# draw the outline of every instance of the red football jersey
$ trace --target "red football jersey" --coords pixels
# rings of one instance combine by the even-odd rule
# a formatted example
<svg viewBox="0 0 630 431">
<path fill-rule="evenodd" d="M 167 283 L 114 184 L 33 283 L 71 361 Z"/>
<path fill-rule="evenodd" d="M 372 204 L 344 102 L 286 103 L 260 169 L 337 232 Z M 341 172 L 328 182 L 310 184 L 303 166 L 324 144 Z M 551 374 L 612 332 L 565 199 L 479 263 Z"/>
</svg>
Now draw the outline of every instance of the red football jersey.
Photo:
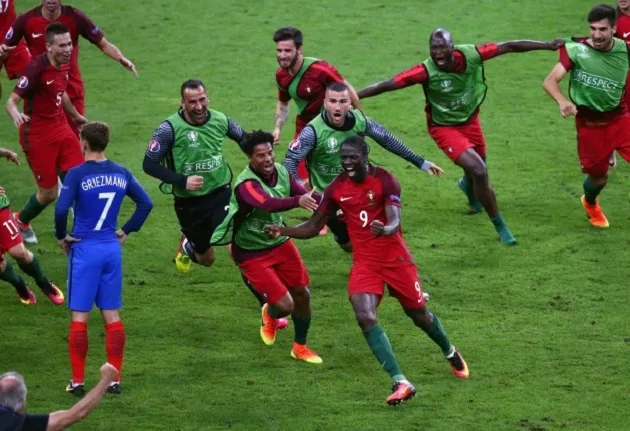
<svg viewBox="0 0 630 431">
<path fill-rule="evenodd" d="M 622 12 L 618 11 L 617 24 L 617 30 L 615 36 L 628 42 L 630 42 L 630 15 L 627 15 Z"/>
<path fill-rule="evenodd" d="M 72 39 L 73 49 L 70 65 L 70 79 L 67 91 L 68 96 L 72 99 L 85 96 L 84 89 L 78 64 L 79 44 L 79 36 L 82 36 L 94 44 L 99 43 L 104 36 L 102 32 L 85 14 L 70 6 L 62 5 L 61 14 L 55 21 L 65 24 L 69 28 Z M 15 45 L 24 37 L 32 56 L 37 56 L 46 52 L 45 29 L 51 22 L 42 15 L 41 5 L 18 16 L 13 25 L 7 33 L 4 43 L 11 46 Z"/>
<path fill-rule="evenodd" d="M 24 72 L 23 76 L 19 79 L 13 91 L 24 100 L 24 113 L 30 117 L 30 121 L 23 126 L 33 129 L 42 128 L 52 131 L 57 123 L 65 128 L 67 124 L 62 104 L 62 97 L 67 88 L 70 69 L 69 65 L 64 65 L 59 68 L 54 67 L 49 60 L 47 54 L 43 54 L 34 58 Z"/>
<path fill-rule="evenodd" d="M 307 107 L 297 116 L 304 122 L 308 123 L 320 113 L 324 100 L 326 87 L 333 82 L 344 82 L 344 78 L 339 73 L 334 66 L 322 60 L 318 60 L 312 64 L 305 72 L 302 77 L 297 89 L 297 94 L 301 99 L 309 101 Z M 276 79 L 278 87 L 278 99 L 287 103 L 290 99 L 288 89 L 294 77 L 286 70 L 281 68 L 276 71 Z"/>
<path fill-rule="evenodd" d="M 16 18 L 16 13 L 15 9 L 14 0 L 0 0 L 0 35 L 4 36 L 7 32 Z"/>
<path fill-rule="evenodd" d="M 384 266 L 391 266 L 406 265 L 414 261 L 402 236 L 400 230 L 393 235 L 387 236 L 373 236 L 370 225 L 376 219 L 387 225 L 385 207 L 391 205 L 400 206 L 400 187 L 395 177 L 380 167 L 369 167 L 369 172 L 364 182 L 358 183 L 352 181 L 346 172 L 341 173 L 326 189 L 319 210 L 327 215 L 334 215 L 339 208 L 343 213 L 347 226 L 349 235 L 353 248 L 353 257 L 355 261 L 367 261 Z"/>
</svg>

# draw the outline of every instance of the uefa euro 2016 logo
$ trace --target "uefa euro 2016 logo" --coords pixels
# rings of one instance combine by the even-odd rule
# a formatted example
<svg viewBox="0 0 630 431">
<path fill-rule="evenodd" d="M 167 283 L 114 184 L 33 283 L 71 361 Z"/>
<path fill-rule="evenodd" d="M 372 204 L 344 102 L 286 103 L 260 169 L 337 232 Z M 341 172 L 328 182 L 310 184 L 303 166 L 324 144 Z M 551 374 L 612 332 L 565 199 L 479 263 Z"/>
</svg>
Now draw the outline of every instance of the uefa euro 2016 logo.
<svg viewBox="0 0 630 431">
<path fill-rule="evenodd" d="M 332 154 L 337 152 L 338 142 L 336 138 L 332 137 L 327 140 L 327 142 L 328 150 L 326 151 L 330 154 Z"/>
</svg>

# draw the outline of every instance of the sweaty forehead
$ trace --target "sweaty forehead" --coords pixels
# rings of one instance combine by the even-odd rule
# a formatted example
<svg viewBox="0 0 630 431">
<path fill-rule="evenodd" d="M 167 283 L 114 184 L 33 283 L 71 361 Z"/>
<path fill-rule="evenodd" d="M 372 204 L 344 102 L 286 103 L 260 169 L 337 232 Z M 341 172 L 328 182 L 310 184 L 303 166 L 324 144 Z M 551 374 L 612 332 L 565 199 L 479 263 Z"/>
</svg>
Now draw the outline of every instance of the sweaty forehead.
<svg viewBox="0 0 630 431">
<path fill-rule="evenodd" d="M 277 49 L 289 50 L 297 48 L 296 47 L 295 42 L 292 40 L 285 40 L 283 41 L 278 41 L 276 45 Z"/>
<path fill-rule="evenodd" d="M 326 92 L 326 96 L 327 98 L 336 99 L 342 99 L 349 98 L 349 92 L 350 91 L 346 90 L 339 92 L 340 91 L 327 90 Z"/>
</svg>

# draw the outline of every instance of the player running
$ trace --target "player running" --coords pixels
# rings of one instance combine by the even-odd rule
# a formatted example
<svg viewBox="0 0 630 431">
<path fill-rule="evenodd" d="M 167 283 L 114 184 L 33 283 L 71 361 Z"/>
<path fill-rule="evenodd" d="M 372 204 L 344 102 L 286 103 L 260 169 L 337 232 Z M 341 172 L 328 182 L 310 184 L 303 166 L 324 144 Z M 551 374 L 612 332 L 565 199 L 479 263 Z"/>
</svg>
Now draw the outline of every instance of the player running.
<svg viewBox="0 0 630 431">
<path fill-rule="evenodd" d="M 360 136 L 350 136 L 342 142 L 340 152 L 341 162 L 344 171 L 327 188 L 319 208 L 308 221 L 296 227 L 285 227 L 274 224 L 267 227 L 266 232 L 275 239 L 282 236 L 304 239 L 315 237 L 330 216 L 342 209 L 347 222 L 349 235 L 353 245 L 353 264 L 348 285 L 349 297 L 359 325 L 375 357 L 384 370 L 388 372 L 393 382 L 392 394 L 385 400 L 389 405 L 396 405 L 415 396 L 415 387 L 405 377 L 398 363 L 385 333 L 376 320 L 376 312 L 382 298 L 385 283 L 391 295 L 397 298 L 406 314 L 439 346 L 457 378 L 469 378 L 469 371 L 466 363 L 458 351 L 450 342 L 437 316 L 429 311 L 426 307 L 416 266 L 401 233 L 400 226 L 401 212 L 400 187 L 394 176 L 382 169 L 368 164 L 368 146 Z"/>
<path fill-rule="evenodd" d="M 78 138 L 71 129 L 65 118 L 67 112 L 76 124 L 82 124 L 87 121 L 73 106 L 66 93 L 68 81 L 69 65 L 73 48 L 69 28 L 61 23 L 53 23 L 47 27 L 43 36 L 46 40 L 47 52 L 38 56 L 34 57 L 15 87 L 6 104 L 6 109 L 19 131 L 21 145 L 35 178 L 38 189 L 28 200 L 24 208 L 15 215 L 16 220 L 26 243 L 37 243 L 37 238 L 30 224 L 58 195 L 58 175 L 63 177 L 69 169 L 82 163 L 83 159 Z M 24 112 L 19 111 L 18 104 L 24 100 Z"/>
<path fill-rule="evenodd" d="M 84 370 L 88 347 L 87 324 L 94 303 L 100 309 L 104 322 L 107 359 L 118 371 L 116 378 L 107 391 L 113 393 L 120 393 L 120 373 L 122 366 L 125 343 L 125 330 L 118 311 L 122 306 L 122 259 L 121 246 L 131 232 L 137 232 L 145 222 L 153 206 L 150 198 L 129 170 L 106 159 L 105 151 L 109 141 L 109 128 L 105 123 L 89 122 L 81 128 L 80 137 L 86 162 L 70 170 L 66 176 L 60 197 L 55 209 L 55 234 L 63 251 L 69 256 L 68 269 L 68 307 L 73 313 L 68 339 L 70 360 L 72 369 L 72 380 L 65 390 L 79 397 L 85 393 Z M 128 196 L 136 203 L 136 209 L 130 219 L 121 229 L 117 230 L 117 221 L 124 196 Z M 74 226 L 71 234 L 67 234 L 67 216 L 71 205 L 75 208 Z"/>
<path fill-rule="evenodd" d="M 263 342 L 268 345 L 274 344 L 277 332 L 277 319 L 291 315 L 294 325 L 295 334 L 291 358 L 317 364 L 322 363 L 321 357 L 307 347 L 306 340 L 311 321 L 310 294 L 308 287 L 310 283 L 308 274 L 298 250 L 287 236 L 281 236 L 271 239 L 265 234 L 264 227 L 269 224 L 276 226 L 284 224 L 281 212 L 300 207 L 313 211 L 317 208 L 317 202 L 305 188 L 280 164 L 276 164 L 273 147 L 274 135 L 258 130 L 243 136 L 241 147 L 249 158 L 249 164 L 237 178 L 228 216 L 216 230 L 212 239 L 213 243 L 232 244 L 231 252 L 234 260 L 254 289 L 266 299 L 267 303 L 262 308 L 262 323 L 260 331 Z"/>
<path fill-rule="evenodd" d="M 137 73 L 134 64 L 124 56 L 118 48 L 107 40 L 100 28 L 93 23 L 83 12 L 71 6 L 64 5 L 58 0 L 43 0 L 42 4 L 18 16 L 6 35 L 4 43 L 0 48 L 0 54 L 9 48 L 17 45 L 24 38 L 32 56 L 37 56 L 47 51 L 44 35 L 47 26 L 53 22 L 60 22 L 69 28 L 73 49 L 71 57 L 69 73 L 69 82 L 67 92 L 72 104 L 81 115 L 85 115 L 85 92 L 78 61 L 79 49 L 79 35 L 97 46 L 102 52 L 136 75 Z M 72 117 L 68 115 L 68 122 L 75 133 L 78 135 L 78 125 L 74 122 Z"/>
<path fill-rule="evenodd" d="M 544 90 L 558 103 L 561 115 L 565 118 L 575 115 L 575 121 L 577 132 L 577 148 L 582 170 L 586 175 L 583 185 L 584 192 L 581 201 L 591 225 L 600 228 L 609 228 L 609 223 L 598 201 L 598 197 L 608 181 L 609 160 L 615 149 L 626 161 L 630 161 L 630 115 L 627 111 L 623 98 L 628 79 L 629 65 L 629 48 L 627 42 L 613 37 L 616 23 L 616 13 L 613 7 L 606 5 L 598 5 L 591 9 L 587 18 L 590 28 L 590 37 L 575 38 L 567 39 L 565 46 L 559 50 L 559 61 L 544 81 Z M 569 94 L 570 102 L 563 94 L 559 84 L 568 73 L 570 78 Z"/>
<path fill-rule="evenodd" d="M 284 163 L 291 175 L 295 176 L 298 164 L 306 159 L 311 187 L 322 192 L 342 171 L 339 153 L 340 144 L 346 137 L 364 135 L 373 139 L 381 146 L 392 153 L 406 160 L 431 175 L 441 175 L 443 172 L 441 168 L 426 160 L 415 153 L 383 126 L 365 115 L 359 110 L 351 109 L 351 94 L 349 88 L 343 83 L 336 82 L 329 85 L 326 90 L 323 111 L 304 128 L 297 139 L 289 146 Z M 352 252 L 352 246 L 343 217 L 333 216 L 328 219 L 327 224 L 339 246 L 347 252 Z"/>
<path fill-rule="evenodd" d="M 485 209 L 503 244 L 516 244 L 516 239 L 512 234 L 499 211 L 494 192 L 489 182 L 486 163 L 486 142 L 478 117 L 479 109 L 486 96 L 487 89 L 484 72 L 484 62 L 507 53 L 527 52 L 534 50 L 556 50 L 562 45 L 563 41 L 543 42 L 523 40 L 481 45 L 454 45 L 450 32 L 444 29 L 437 29 L 430 36 L 430 58 L 388 80 L 378 82 L 358 92 L 361 99 L 419 84 L 423 86 L 426 99 L 426 115 L 429 133 L 439 147 L 455 164 L 463 169 L 464 174 L 458 181 L 459 187 L 467 196 L 471 213 L 478 213 Z"/>
<path fill-rule="evenodd" d="M 31 60 L 31 56 L 25 42 L 21 39 L 16 47 L 3 55 L 0 55 L 0 71 L 4 65 L 6 71 L 7 77 L 11 80 L 18 78 L 23 72 Z M 0 0 L 0 35 L 5 35 L 16 18 L 16 14 L 14 0 Z M 0 98 L 2 94 L 2 86 L 0 82 Z"/>
<path fill-rule="evenodd" d="M 15 289 L 21 302 L 26 305 L 31 305 L 36 303 L 35 295 L 20 275 L 16 273 L 12 264 L 4 259 L 5 251 L 18 262 L 18 266 L 27 274 L 35 279 L 37 285 L 42 291 L 54 304 L 59 305 L 64 304 L 64 295 L 57 287 L 46 278 L 42 271 L 37 257 L 25 247 L 18 228 L 9 207 L 10 201 L 4 190 L 0 185 L 0 279 L 10 283 Z M 19 159 L 17 153 L 0 147 L 0 156 L 19 166 Z"/>
<path fill-rule="evenodd" d="M 226 136 L 237 143 L 241 141 L 244 131 L 238 124 L 221 112 L 209 108 L 209 97 L 205 86 L 202 81 L 190 79 L 181 84 L 181 108 L 160 124 L 155 130 L 149 143 L 143 163 L 145 173 L 162 181 L 161 191 L 173 192 L 175 209 L 183 234 L 175 260 L 178 271 L 189 272 L 192 262 L 209 267 L 213 265 L 216 259 L 215 251 L 210 241 L 214 231 L 223 221 L 228 212 L 231 193 L 232 170 L 224 160 L 222 148 Z"/>
<path fill-rule="evenodd" d="M 276 80 L 278 88 L 278 100 L 276 110 L 275 127 L 273 132 L 275 144 L 279 142 L 281 131 L 288 118 L 289 110 L 289 101 L 294 100 L 299 111 L 296 117 L 294 140 L 298 137 L 303 128 L 321 112 L 327 86 L 334 82 L 343 83 L 348 86 L 352 103 L 355 108 L 360 109 L 360 101 L 355 90 L 339 73 L 334 66 L 322 60 L 311 57 L 303 57 L 303 36 L 301 31 L 295 27 L 287 26 L 279 29 L 274 33 L 273 40 L 276 45 L 276 55 L 279 68 L 276 72 Z M 308 180 L 309 175 L 304 162 L 300 162 L 297 172 L 302 180 Z"/>
</svg>

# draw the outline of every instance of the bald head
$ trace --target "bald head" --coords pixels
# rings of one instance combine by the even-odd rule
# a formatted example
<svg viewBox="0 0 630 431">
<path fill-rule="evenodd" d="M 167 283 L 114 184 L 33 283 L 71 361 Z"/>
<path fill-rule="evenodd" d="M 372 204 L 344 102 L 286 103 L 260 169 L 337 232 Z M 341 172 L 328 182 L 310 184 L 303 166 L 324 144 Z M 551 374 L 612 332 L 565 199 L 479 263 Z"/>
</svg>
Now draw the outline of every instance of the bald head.
<svg viewBox="0 0 630 431">
<path fill-rule="evenodd" d="M 0 375 L 0 405 L 8 408 L 19 413 L 24 409 L 26 401 L 27 389 L 23 378 L 19 373 L 13 372 L 10 372 Z"/>
<path fill-rule="evenodd" d="M 453 61 L 453 46 L 451 34 L 447 29 L 438 28 L 431 33 L 430 38 L 430 55 L 433 61 L 438 68 L 448 71 L 452 67 Z"/>
</svg>

